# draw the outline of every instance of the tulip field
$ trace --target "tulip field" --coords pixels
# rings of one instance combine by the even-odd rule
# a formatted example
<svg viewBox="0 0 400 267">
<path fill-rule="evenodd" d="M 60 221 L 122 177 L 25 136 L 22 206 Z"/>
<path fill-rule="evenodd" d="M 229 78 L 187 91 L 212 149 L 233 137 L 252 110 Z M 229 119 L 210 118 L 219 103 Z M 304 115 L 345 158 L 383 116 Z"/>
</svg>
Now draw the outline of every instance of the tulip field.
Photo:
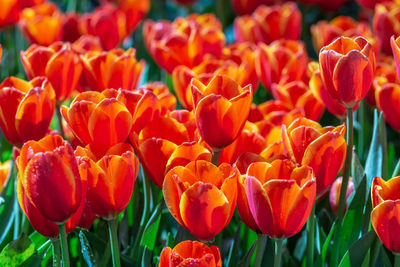
<svg viewBox="0 0 400 267">
<path fill-rule="evenodd" d="M 185 267 L 318 267 L 400 267 L 400 0 L 4 0 L 0 0 L 0 266 L 108 267 L 132 266 Z"/>
</svg>

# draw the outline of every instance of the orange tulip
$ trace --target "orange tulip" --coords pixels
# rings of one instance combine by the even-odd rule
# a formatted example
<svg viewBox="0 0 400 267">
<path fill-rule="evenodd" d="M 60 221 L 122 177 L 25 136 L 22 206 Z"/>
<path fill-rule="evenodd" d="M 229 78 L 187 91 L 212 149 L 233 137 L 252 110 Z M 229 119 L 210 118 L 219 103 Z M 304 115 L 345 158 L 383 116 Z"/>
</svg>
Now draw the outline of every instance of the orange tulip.
<svg viewBox="0 0 400 267">
<path fill-rule="evenodd" d="M 174 168 L 167 173 L 163 185 L 163 193 L 166 204 L 170 212 L 175 219 L 192 234 L 200 240 L 208 240 L 212 239 L 224 228 L 228 225 L 235 209 L 237 196 L 237 183 L 238 171 L 230 165 L 224 163 L 218 167 L 207 161 L 200 160 L 191 162 L 184 167 L 180 166 Z"/>
<path fill-rule="evenodd" d="M 320 21 L 316 24 L 311 26 L 311 31 L 314 48 L 318 53 L 321 48 L 329 44 L 339 37 L 343 36 L 353 38 L 351 37 L 362 36 L 368 40 L 374 47 L 377 46 L 373 37 L 372 31 L 369 26 L 366 22 L 358 22 L 352 18 L 347 16 L 338 16 L 329 22 L 324 20 Z M 379 46 L 376 50 L 379 52 Z"/>
<path fill-rule="evenodd" d="M 8 180 L 10 174 L 11 168 L 11 160 L 9 160 L 3 163 L 0 163 L 0 193 L 1 193 L 4 187 Z"/>
<path fill-rule="evenodd" d="M 29 82 L 20 79 L 15 77 L 9 77 L 0 84 L 0 127 L 6 139 L 12 144 L 18 146 L 29 140 L 38 140 L 46 134 L 54 113 L 55 105 L 55 93 L 47 79 L 43 77 L 36 78 Z"/>
<path fill-rule="evenodd" d="M 386 83 L 379 87 L 375 93 L 377 105 L 379 109 L 383 114 L 385 119 L 391 127 L 393 127 L 396 131 L 400 131 L 400 123 L 399 119 L 400 113 L 400 108 L 399 104 L 400 98 L 400 85 L 395 83 Z"/>
<path fill-rule="evenodd" d="M 400 183 L 400 176 L 396 176 L 386 181 L 379 177 L 375 177 L 372 183 L 371 190 L 372 205 L 373 209 L 371 213 L 371 223 L 378 236 L 387 249 L 395 253 L 400 253 L 400 241 L 399 237 L 400 229 L 400 217 L 399 219 L 400 211 L 400 195 L 399 191 Z"/>
<path fill-rule="evenodd" d="M 109 88 L 123 89 L 132 91 L 137 87 L 141 74 L 145 66 L 144 60 L 137 61 L 136 56 L 136 50 L 132 48 L 125 51 L 121 49 L 116 49 L 106 52 L 94 51 L 96 52 L 89 52 L 81 57 L 83 62 L 84 70 L 83 69 L 84 79 L 84 84 L 92 90 L 101 92 L 102 91 Z"/>
<path fill-rule="evenodd" d="M 272 6 L 268 7 L 263 5 L 258 7 L 251 16 L 236 17 L 234 24 L 235 39 L 240 42 L 246 41 L 255 43 L 262 42 L 268 44 L 276 40 L 284 39 L 293 40 L 298 40 L 301 32 L 301 14 L 295 3 L 284 3 L 286 4 Z M 279 24 L 279 28 L 275 26 Z"/>
<path fill-rule="evenodd" d="M 373 107 L 377 106 L 379 92 L 381 88 L 389 86 L 395 86 L 392 84 L 398 84 L 399 82 L 397 76 L 395 61 L 393 58 L 394 57 L 382 55 L 376 59 L 377 61 L 375 75 L 372 86 L 365 99 L 368 104 Z"/>
<path fill-rule="evenodd" d="M 2 28 L 8 25 L 17 23 L 19 18 L 20 11 L 20 7 L 18 3 L 20 1 L 16 0 L 10 0 L 2 2 L 1 10 L 0 11 L 0 28 Z"/>
<path fill-rule="evenodd" d="M 133 149 L 130 145 L 121 143 L 112 147 L 107 151 L 103 157 L 99 158 L 94 155 L 90 150 L 80 147 L 79 146 L 74 154 L 80 157 L 79 171 L 82 177 L 86 178 L 88 183 L 87 200 L 89 206 L 95 214 L 107 220 L 115 219 L 127 206 L 131 198 L 133 191 L 134 185 L 139 169 L 139 162 L 133 153 Z"/>
<path fill-rule="evenodd" d="M 218 247 L 214 246 L 209 247 L 206 245 L 197 241 L 186 240 L 178 244 L 172 249 L 169 247 L 164 248 L 161 253 L 158 267 L 172 267 L 185 266 L 208 267 L 222 267 L 222 262 L 219 249 Z"/>
<path fill-rule="evenodd" d="M 97 155 L 102 155 L 111 147 L 117 144 L 127 141 L 129 134 L 133 131 L 139 132 L 145 125 L 149 121 L 159 116 L 159 106 L 158 101 L 155 95 L 147 90 L 144 94 L 122 90 L 108 89 L 101 93 L 92 91 L 79 94 L 72 102 L 69 108 L 65 106 L 61 106 L 61 112 L 68 125 L 79 140 L 82 145 L 90 145 L 93 152 Z"/>
<path fill-rule="evenodd" d="M 176 66 L 183 65 L 192 68 L 203 62 L 204 58 L 211 55 L 217 58 L 221 56 L 223 48 L 225 44 L 225 37 L 222 30 L 222 25 L 214 15 L 210 14 L 197 15 L 193 14 L 184 19 L 180 17 L 171 23 L 166 21 L 156 22 L 149 20 L 144 23 L 143 30 L 145 44 L 148 51 L 159 66 L 171 74 Z"/>
<path fill-rule="evenodd" d="M 230 60 L 218 60 L 209 58 L 205 60 L 200 64 L 192 69 L 182 65 L 176 67 L 172 74 L 173 83 L 176 94 L 180 102 L 186 109 L 191 110 L 193 109 L 193 101 L 191 93 L 191 82 L 193 78 L 200 80 L 203 84 L 208 84 L 215 75 L 224 75 L 228 76 L 240 85 L 244 87 L 251 83 L 252 86 L 258 86 L 258 77 L 251 77 L 255 74 L 254 65 L 252 74 L 251 69 L 247 63 L 239 65 Z"/>
<path fill-rule="evenodd" d="M 126 20 L 126 30 L 128 35 L 130 35 L 136 28 L 140 22 L 146 15 L 150 9 L 150 0 L 118 0 L 118 8 L 125 14 Z"/>
<path fill-rule="evenodd" d="M 85 14 L 80 18 L 79 25 L 79 29 L 82 34 L 92 35 L 99 37 L 100 41 L 102 45 L 103 49 L 108 50 L 116 48 L 127 36 L 126 27 L 126 17 L 124 13 L 116 7 L 112 5 L 106 4 L 95 9 L 93 12 Z"/>
<path fill-rule="evenodd" d="M 366 39 L 359 37 L 352 39 L 345 37 L 340 37 L 330 44 L 321 49 L 319 56 L 320 70 L 323 81 L 330 95 L 347 108 L 352 108 L 356 105 L 365 97 L 369 90 L 373 79 L 375 68 L 375 55 L 371 44 Z"/>
<path fill-rule="evenodd" d="M 36 44 L 47 46 L 57 41 L 61 41 L 63 32 L 62 33 L 64 19 L 63 15 L 56 5 L 48 2 L 29 8 L 24 9 L 21 14 L 20 23 L 21 30 L 24 34 L 31 43 L 38 43 Z"/>
<path fill-rule="evenodd" d="M 247 173 L 239 178 L 238 193 L 238 209 L 240 217 L 247 226 L 257 232 L 261 232 L 272 238 L 286 238 L 294 235 L 300 231 L 306 222 L 313 207 L 316 195 L 316 182 L 312 168 L 305 166 L 298 167 L 292 162 L 288 160 L 275 160 L 271 164 L 264 162 L 253 163 L 247 168 Z"/>
<path fill-rule="evenodd" d="M 324 109 L 324 105 L 315 97 L 310 89 L 304 82 L 300 81 L 295 81 L 287 83 L 273 84 L 271 88 L 272 93 L 275 99 L 279 100 L 287 104 L 291 109 L 295 108 L 299 108 L 303 110 L 306 117 L 312 120 L 318 121 L 321 117 L 323 113 Z"/>
<path fill-rule="evenodd" d="M 281 101 L 277 100 L 269 100 L 259 105 L 252 111 L 254 112 L 261 113 L 263 120 L 268 122 L 275 126 L 280 126 L 284 124 L 288 125 L 296 119 L 304 116 L 304 112 L 297 108 L 293 109 L 285 103 Z M 258 121 L 253 121 L 256 122 Z"/>
<path fill-rule="evenodd" d="M 164 115 L 168 112 L 171 111 L 175 110 L 177 101 L 175 96 L 171 93 L 170 93 L 169 89 L 166 85 L 161 82 L 150 82 L 140 87 L 139 90 L 143 92 L 147 90 L 152 92 L 156 95 L 159 100 L 159 101 L 161 108 L 161 114 Z"/>
<path fill-rule="evenodd" d="M 72 95 L 73 91 L 77 89 L 78 83 L 81 77 L 82 69 L 82 64 L 79 55 L 73 51 L 69 43 L 59 43 L 48 47 L 44 47 L 36 45 L 35 44 L 31 46 L 25 51 L 21 51 L 21 59 L 26 73 L 29 79 L 33 79 L 34 77 L 43 76 L 47 77 L 55 92 L 57 101 L 62 102 L 68 99 Z"/>
<path fill-rule="evenodd" d="M 395 35 L 396 36 L 400 35 L 400 21 L 399 17 L 400 13 L 400 8 L 399 4 L 394 1 L 388 1 L 383 3 L 379 3 L 375 5 L 375 10 L 373 20 L 372 22 L 374 33 L 379 41 L 381 42 L 381 48 L 383 52 L 387 54 L 391 54 L 390 40 L 391 36 Z"/>
<path fill-rule="evenodd" d="M 258 46 L 257 54 L 255 64 L 257 73 L 261 81 L 266 88 L 270 90 L 273 83 L 278 83 L 281 81 L 289 82 L 303 79 L 305 75 L 308 61 L 308 57 L 303 43 L 299 41 L 285 40 L 277 41 L 268 46 L 268 45 L 260 43 Z"/>
<path fill-rule="evenodd" d="M 192 88 L 192 94 L 195 110 L 196 123 L 200 135 L 205 142 L 215 150 L 220 150 L 233 142 L 238 136 L 243 128 L 248 116 L 251 107 L 252 97 L 251 86 L 249 85 L 243 88 L 227 76 L 217 75 L 206 85 L 199 80 L 193 79 L 191 84 Z"/>
<path fill-rule="evenodd" d="M 18 194 L 21 195 L 25 194 L 32 205 L 36 207 L 38 212 L 48 220 L 57 223 L 64 223 L 77 211 L 81 203 L 82 196 L 81 181 L 77 163 L 71 146 L 59 136 L 47 136 L 38 141 L 30 141 L 25 143 L 17 159 L 18 175 Z"/>
<path fill-rule="evenodd" d="M 211 152 L 206 148 L 197 142 L 187 125 L 170 116 L 165 117 L 161 117 L 148 123 L 138 135 L 133 134 L 130 139 L 134 145 L 145 172 L 152 181 L 161 189 L 167 171 L 177 166 L 184 166 L 190 162 L 196 160 L 202 160 L 211 161 Z"/>
<path fill-rule="evenodd" d="M 331 187 L 329 197 L 329 201 L 331 209 L 336 215 L 337 213 L 339 202 L 340 192 L 342 184 L 342 181 L 343 177 L 338 177 L 334 182 Z M 353 179 L 350 176 L 348 183 L 348 185 L 346 193 L 346 199 L 345 203 L 344 212 L 345 213 L 347 209 L 347 201 L 348 199 L 355 190 Z"/>
<path fill-rule="evenodd" d="M 374 9 L 375 6 L 380 3 L 391 2 L 391 0 L 356 0 L 358 4 L 366 8 L 370 9 Z"/>
<path fill-rule="evenodd" d="M 282 136 L 285 155 L 298 164 L 309 166 L 313 168 L 317 183 L 317 196 L 319 199 L 325 195 L 342 167 L 345 159 L 347 146 L 344 138 L 345 128 L 344 124 L 335 128 L 331 127 L 322 127 L 316 122 L 303 118 L 295 120 L 289 127 L 282 125 Z"/>
</svg>

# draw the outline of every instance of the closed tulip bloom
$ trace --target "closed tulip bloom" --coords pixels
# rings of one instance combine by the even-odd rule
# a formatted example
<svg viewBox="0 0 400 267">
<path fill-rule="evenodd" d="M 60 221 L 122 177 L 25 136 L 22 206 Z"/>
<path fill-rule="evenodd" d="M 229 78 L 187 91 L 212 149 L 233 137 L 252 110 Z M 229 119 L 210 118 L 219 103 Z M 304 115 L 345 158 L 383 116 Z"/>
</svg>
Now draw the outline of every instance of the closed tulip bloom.
<svg viewBox="0 0 400 267">
<path fill-rule="evenodd" d="M 104 153 L 111 147 L 119 143 L 127 141 L 129 134 L 133 131 L 140 131 L 148 121 L 159 115 L 159 108 L 158 101 L 155 95 L 147 90 L 144 94 L 121 90 L 107 89 L 101 93 L 92 91 L 79 94 L 72 102 L 69 108 L 65 106 L 61 106 L 61 113 L 74 134 L 84 146 L 90 145 L 92 150 L 96 155 L 100 155 Z"/>
<path fill-rule="evenodd" d="M 241 176 L 239 180 L 238 193 L 238 208 L 240 216 L 246 225 L 257 232 L 265 234 L 272 238 L 286 238 L 297 234 L 303 227 L 309 216 L 315 201 L 316 193 L 316 182 L 312 168 L 305 166 L 297 167 L 294 163 L 289 160 L 276 160 L 271 163 L 261 162 L 254 163 L 249 166 L 246 174 Z"/>
<path fill-rule="evenodd" d="M 374 15 L 372 23 L 374 33 L 381 43 L 381 48 L 383 53 L 390 55 L 391 51 L 390 39 L 393 35 L 397 36 L 400 35 L 400 27 L 399 29 L 400 22 L 399 17 L 400 11 L 400 7 L 397 2 L 393 1 L 387 1 L 385 2 L 376 4 L 375 6 Z"/>
<path fill-rule="evenodd" d="M 240 15 L 249 14 L 253 12 L 258 6 L 263 5 L 271 5 L 276 4 L 277 1 L 275 0 L 231 0 L 231 3 L 234 10 L 236 14 Z"/>
<path fill-rule="evenodd" d="M 261 42 L 268 44 L 274 41 L 282 39 L 293 40 L 297 40 L 300 38 L 301 28 L 301 14 L 295 3 L 286 3 L 281 5 L 269 6 L 261 5 L 253 12 L 251 16 L 237 17 L 234 24 L 235 37 L 237 41 L 247 41 L 256 43 Z M 279 28 L 275 26 L 279 24 Z"/>
<path fill-rule="evenodd" d="M 220 150 L 233 142 L 238 136 L 243 128 L 248 116 L 251 107 L 252 97 L 251 86 L 249 85 L 243 88 L 227 76 L 216 75 L 207 85 L 198 80 L 193 79 L 191 84 L 192 88 L 192 93 L 195 110 L 196 123 L 200 135 L 205 142 L 215 150 Z"/>
<path fill-rule="evenodd" d="M 11 168 L 11 160 L 9 160 L 3 163 L 0 163 L 0 193 L 1 193 L 8 180 L 10 174 Z"/>
<path fill-rule="evenodd" d="M 133 153 L 133 149 L 130 145 L 124 144 L 119 144 L 109 149 L 104 156 L 99 159 L 95 157 L 93 153 L 83 148 L 79 148 L 75 154 L 81 157 L 79 167 L 79 171 L 82 177 L 86 178 L 88 185 L 87 198 L 88 204 L 94 213 L 104 219 L 108 220 L 115 219 L 127 206 L 132 196 L 134 185 L 139 169 L 139 162 Z"/>
<path fill-rule="evenodd" d="M 224 228 L 228 225 L 235 209 L 237 196 L 237 183 L 238 171 L 230 165 L 224 163 L 218 167 L 207 161 L 200 160 L 191 162 L 185 166 L 179 166 L 174 168 L 167 173 L 163 185 L 163 193 L 166 205 L 174 218 L 193 235 L 200 240 L 211 240 Z"/>
<path fill-rule="evenodd" d="M 82 55 L 87 53 L 90 51 L 94 52 L 95 51 L 103 51 L 102 47 L 101 46 L 99 38 L 94 36 L 88 35 L 83 35 L 78 39 L 72 43 L 72 48 L 78 53 Z"/>
<path fill-rule="evenodd" d="M 57 41 L 61 41 L 63 32 L 63 22 L 64 18 L 61 12 L 55 4 L 48 2 L 33 7 L 24 9 L 22 13 L 21 12 L 20 25 L 21 29 L 24 34 L 31 43 L 38 43 L 36 44 L 47 46 Z"/>
<path fill-rule="evenodd" d="M 39 140 L 46 134 L 54 113 L 55 107 L 55 94 L 53 89 L 47 79 L 43 77 L 36 78 L 29 82 L 20 79 L 15 77 L 9 77 L 0 84 L 0 127 L 6 139 L 12 144 L 18 146 L 29 140 Z"/>
<path fill-rule="evenodd" d="M 399 237 L 400 227 L 400 217 L 399 219 L 400 211 L 400 195 L 399 191 L 400 183 L 400 176 L 396 176 L 386 181 L 379 177 L 375 177 L 371 186 L 371 191 L 372 205 L 373 209 L 371 213 L 371 223 L 378 236 L 387 249 L 397 254 L 400 253 L 400 241 Z"/>
<path fill-rule="evenodd" d="M 339 202 L 340 192 L 342 184 L 342 181 L 343 177 L 338 177 L 332 185 L 330 190 L 329 199 L 329 203 L 332 211 L 337 215 L 337 211 Z M 344 213 L 346 212 L 347 208 L 347 201 L 351 195 L 355 190 L 353 179 L 350 176 L 348 183 L 346 194 L 346 200 L 344 209 Z"/>
<path fill-rule="evenodd" d="M 137 61 L 136 56 L 136 50 L 132 48 L 125 51 L 121 49 L 116 49 L 109 51 L 103 51 L 89 52 L 82 56 L 84 80 L 84 84 L 92 90 L 100 92 L 108 88 L 123 89 L 133 91 L 137 86 L 140 78 L 145 66 L 144 60 Z"/>
<path fill-rule="evenodd" d="M 192 68 L 199 64 L 207 57 L 211 55 L 217 58 L 221 56 L 223 48 L 225 44 L 225 37 L 222 30 L 222 25 L 214 15 L 210 14 L 197 15 L 193 14 L 185 18 L 179 17 L 172 22 L 163 21 L 157 22 L 149 20 L 145 22 L 143 28 L 144 40 L 147 50 L 159 66 L 171 74 L 176 66 L 183 65 Z"/>
<path fill-rule="evenodd" d="M 320 21 L 316 24 L 311 26 L 311 31 L 313 43 L 315 51 L 319 52 L 321 48 L 329 44 L 339 37 L 343 36 L 353 38 L 351 37 L 362 36 L 367 39 L 375 48 L 376 44 L 372 32 L 369 25 L 365 22 L 358 22 L 351 17 L 347 16 L 338 16 L 329 22 L 324 20 Z M 379 52 L 379 48 L 376 48 L 377 52 Z"/>
<path fill-rule="evenodd" d="M 146 15 L 150 9 L 150 0 L 118 0 L 118 9 L 122 11 L 125 15 L 126 19 L 126 25 L 125 25 L 128 36 L 136 29 L 140 22 Z"/>
<path fill-rule="evenodd" d="M 362 37 L 356 37 L 354 40 L 346 37 L 340 37 L 330 44 L 321 49 L 319 57 L 320 70 L 323 81 L 330 95 L 347 108 L 352 108 L 360 102 L 365 97 L 369 90 L 374 76 L 375 66 L 375 54 L 372 46 L 367 40 Z"/>
<path fill-rule="evenodd" d="M 21 185 L 18 190 L 18 194 L 22 194 L 21 189 L 24 192 L 33 206 L 35 206 L 42 216 L 51 221 L 57 223 L 64 223 L 76 212 L 81 203 L 82 195 L 81 188 L 82 186 L 77 163 L 71 146 L 59 136 L 47 136 L 38 141 L 30 141 L 25 143 L 17 159 L 18 175 L 18 181 Z"/>
<path fill-rule="evenodd" d="M 370 9 L 374 9 L 375 6 L 380 3 L 391 2 L 390 0 L 357 0 L 357 3 L 363 7 Z"/>
<path fill-rule="evenodd" d="M 164 115 L 171 111 L 175 110 L 177 101 L 175 96 L 173 95 L 175 94 L 170 93 L 168 86 L 161 82 L 151 82 L 144 85 L 139 88 L 139 91 L 143 91 L 143 92 L 147 90 L 152 92 L 156 95 L 159 100 L 159 102 L 161 109 L 161 114 Z"/>
<path fill-rule="evenodd" d="M 293 161 L 299 164 L 309 166 L 313 168 L 316 179 L 317 187 L 317 197 L 319 199 L 325 195 L 334 181 L 337 175 L 342 168 L 345 159 L 347 146 L 344 137 L 346 126 L 342 125 L 335 128 L 331 127 L 323 127 L 316 122 L 303 118 L 299 118 L 292 123 L 289 127 L 282 125 L 282 136 L 285 155 Z"/>
<path fill-rule="evenodd" d="M 187 266 L 210 267 L 222 267 L 222 262 L 220 254 L 219 248 L 215 246 L 211 246 L 209 247 L 201 242 L 195 241 L 186 240 L 178 244 L 172 249 L 169 247 L 164 248 L 161 253 L 159 262 L 158 267 L 170 267 Z"/>
<path fill-rule="evenodd" d="M 377 105 L 379 109 L 382 113 L 387 123 L 394 129 L 399 132 L 400 130 L 400 120 L 399 122 L 400 110 L 399 102 L 400 100 L 400 85 L 396 83 L 385 83 L 377 89 L 375 93 Z"/>
<path fill-rule="evenodd" d="M 280 40 L 282 41 L 277 41 L 268 46 L 268 45 L 260 43 L 258 46 L 257 54 L 255 64 L 258 76 L 267 90 L 271 90 L 272 84 L 282 81 L 289 82 L 299 80 L 303 80 L 307 69 L 308 57 L 303 43 L 299 41 L 287 40 Z"/>
<path fill-rule="evenodd" d="M 78 83 L 81 77 L 82 69 L 82 64 L 79 56 L 71 47 L 70 43 L 60 43 L 47 47 L 39 46 L 35 44 L 25 51 L 21 51 L 21 59 L 26 73 L 29 79 L 33 79 L 34 77 L 43 76 L 47 77 L 55 92 L 57 101 L 62 102 L 68 99 L 72 95 L 73 91 L 77 89 Z"/>
<path fill-rule="evenodd" d="M 2 7 L 0 11 L 0 28 L 2 28 L 8 25 L 17 23 L 18 21 L 21 9 L 18 3 L 20 1 L 16 0 L 10 0 L 2 2 Z"/>
<path fill-rule="evenodd" d="M 131 140 L 134 145 L 145 172 L 150 179 L 161 189 L 167 171 L 177 166 L 184 166 L 190 162 L 196 160 L 204 160 L 211 161 L 211 152 L 206 148 L 197 142 L 193 135 L 191 135 L 190 130 L 185 124 L 172 117 L 169 116 L 165 117 L 161 117 L 148 123 L 138 135 L 132 135 Z"/>
</svg>

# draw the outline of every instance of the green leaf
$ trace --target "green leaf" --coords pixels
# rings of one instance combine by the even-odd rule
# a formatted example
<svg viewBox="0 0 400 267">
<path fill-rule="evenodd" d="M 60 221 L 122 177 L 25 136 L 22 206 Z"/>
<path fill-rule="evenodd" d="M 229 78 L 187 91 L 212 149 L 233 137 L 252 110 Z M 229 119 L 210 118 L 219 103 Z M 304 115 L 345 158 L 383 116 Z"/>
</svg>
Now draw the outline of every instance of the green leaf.
<svg viewBox="0 0 400 267">
<path fill-rule="evenodd" d="M 391 177 L 395 177 L 400 175 L 400 159 L 399 159 L 393 172 L 391 176 Z"/>
<path fill-rule="evenodd" d="M 331 229 L 328 234 L 322 246 L 321 250 L 321 254 L 318 258 L 316 266 L 325 266 L 325 261 L 329 246 L 332 238 L 335 231 L 336 225 L 337 224 L 333 223 Z"/>
<path fill-rule="evenodd" d="M 3 195 L 4 202 L 5 203 L 0 206 L 0 244 L 1 245 L 7 236 L 13 224 L 15 216 L 15 208 L 14 210 L 15 204 L 15 191 L 13 186 L 14 184 L 13 182 L 9 182 L 7 186 L 4 190 L 5 191 L 12 191 L 7 193 L 4 197 Z M 15 180 L 13 179 L 9 179 L 13 181 Z"/>
<path fill-rule="evenodd" d="M 351 173 L 352 171 L 352 176 L 354 184 L 354 188 L 357 189 L 363 178 L 365 172 L 363 166 L 362 166 L 356 153 L 353 150 L 352 164 L 352 168 Z"/>
<path fill-rule="evenodd" d="M 356 241 L 345 254 L 342 259 L 339 265 L 339 267 L 357 266 L 361 266 L 362 263 L 369 249 L 372 245 L 376 237 L 374 230 L 371 230 L 366 234 Z"/>
<path fill-rule="evenodd" d="M 97 266 L 96 260 L 89 242 L 83 230 L 82 229 L 79 233 L 79 238 L 81 246 L 81 251 L 85 261 L 89 267 L 96 266 Z"/>
<path fill-rule="evenodd" d="M 238 226 L 238 228 L 236 232 L 235 237 L 232 241 L 232 243 L 230 247 L 228 258 L 226 261 L 226 266 L 233 267 L 233 266 L 237 266 L 238 257 L 240 248 L 240 235 L 241 231 L 240 231 L 243 224 L 244 223 L 239 223 Z"/>
<path fill-rule="evenodd" d="M 152 251 L 150 250 L 145 246 L 143 250 L 141 266 L 152 266 Z"/>
<path fill-rule="evenodd" d="M 158 205 L 153 213 L 150 218 L 144 229 L 144 232 L 141 239 L 140 246 L 148 247 L 146 248 L 151 251 L 154 249 L 157 237 L 158 230 L 160 224 L 162 207 L 164 203 L 163 199 Z"/>
<path fill-rule="evenodd" d="M 243 257 L 238 266 L 239 267 L 246 267 L 250 266 L 250 262 L 252 257 L 254 253 L 255 248 L 257 243 L 257 241 L 255 241 L 244 257 Z"/>
<path fill-rule="evenodd" d="M 27 235 L 23 233 L 20 238 L 11 242 L 4 248 L 0 254 L 0 266 L 16 266 L 20 265 L 32 256 L 35 252 L 35 247 L 32 241 L 28 237 Z"/>
<path fill-rule="evenodd" d="M 369 151 L 367 158 L 365 167 L 365 171 L 367 178 L 367 184 L 368 186 L 367 191 L 369 191 L 373 178 L 377 176 L 387 179 L 387 150 L 386 129 L 385 122 L 382 113 L 378 114 L 375 109 L 374 116 L 374 121 L 373 134 Z"/>
<path fill-rule="evenodd" d="M 364 206 L 365 206 L 367 191 L 366 178 L 365 175 L 355 193 L 353 198 L 348 206 L 348 208 L 344 218 L 343 223 L 341 235 L 341 241 L 342 239 L 340 250 L 340 254 L 338 255 L 343 255 L 348 248 L 357 240 L 360 235 L 361 230 L 363 222 L 360 218 L 362 218 L 364 213 Z"/>
</svg>

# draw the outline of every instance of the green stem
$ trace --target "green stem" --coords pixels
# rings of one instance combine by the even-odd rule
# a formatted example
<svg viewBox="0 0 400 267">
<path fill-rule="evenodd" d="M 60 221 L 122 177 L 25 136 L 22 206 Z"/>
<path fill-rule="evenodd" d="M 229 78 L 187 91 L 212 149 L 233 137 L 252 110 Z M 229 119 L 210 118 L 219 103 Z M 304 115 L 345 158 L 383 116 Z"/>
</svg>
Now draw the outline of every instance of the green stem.
<svg viewBox="0 0 400 267">
<path fill-rule="evenodd" d="M 115 267 L 120 267 L 120 261 L 119 250 L 117 234 L 117 222 L 118 218 L 111 220 L 108 221 L 109 234 L 111 242 L 111 250 L 113 265 Z"/>
<path fill-rule="evenodd" d="M 220 151 L 213 151 L 212 158 L 212 163 L 217 166 L 218 166 L 218 163 Z"/>
<path fill-rule="evenodd" d="M 315 239 L 315 202 L 314 204 L 311 213 L 307 222 L 307 262 L 306 266 L 313 266 L 314 260 Z"/>
<path fill-rule="evenodd" d="M 255 257 L 254 267 L 259 267 L 261 266 L 264 253 L 267 240 L 267 236 L 263 234 L 259 234 L 257 241 L 256 241 L 257 243 L 256 258 Z"/>
<path fill-rule="evenodd" d="M 63 126 L 62 121 L 61 109 L 60 111 L 61 104 L 57 102 L 56 107 L 56 111 L 58 126 L 60 134 L 63 138 L 64 139 L 65 139 L 65 135 Z"/>
<path fill-rule="evenodd" d="M 283 239 L 277 239 L 276 242 L 275 254 L 274 263 L 274 267 L 280 267 L 281 265 L 282 251 L 283 243 Z"/>
<path fill-rule="evenodd" d="M 18 200 L 18 196 L 19 195 L 15 194 L 14 205 L 14 217 L 14 228 L 13 237 L 15 241 L 19 236 L 20 234 L 20 209 Z M 15 192 L 17 192 L 17 179 L 15 179 Z"/>
<path fill-rule="evenodd" d="M 61 258 L 60 251 L 60 240 L 58 239 L 51 239 L 52 244 L 53 260 L 53 267 L 59 267 L 60 265 Z"/>
<path fill-rule="evenodd" d="M 59 229 L 59 233 L 61 249 L 62 261 L 62 267 L 69 267 L 70 265 L 69 257 L 68 244 L 66 230 L 65 223 L 63 224 L 58 225 Z"/>
<path fill-rule="evenodd" d="M 337 227 L 334 236 L 333 251 L 331 261 L 331 266 L 337 266 L 337 261 L 339 257 L 340 239 L 343 218 L 344 218 L 346 198 L 348 183 L 349 180 L 352 161 L 353 145 L 353 112 L 352 108 L 348 108 L 347 111 L 347 147 L 346 156 L 343 174 L 343 178 L 341 187 L 338 207 L 337 216 L 338 216 L 337 221 Z"/>
<path fill-rule="evenodd" d="M 394 254 L 395 259 L 394 260 L 394 267 L 400 267 L 400 254 L 396 254 L 398 253 Z"/>
</svg>

